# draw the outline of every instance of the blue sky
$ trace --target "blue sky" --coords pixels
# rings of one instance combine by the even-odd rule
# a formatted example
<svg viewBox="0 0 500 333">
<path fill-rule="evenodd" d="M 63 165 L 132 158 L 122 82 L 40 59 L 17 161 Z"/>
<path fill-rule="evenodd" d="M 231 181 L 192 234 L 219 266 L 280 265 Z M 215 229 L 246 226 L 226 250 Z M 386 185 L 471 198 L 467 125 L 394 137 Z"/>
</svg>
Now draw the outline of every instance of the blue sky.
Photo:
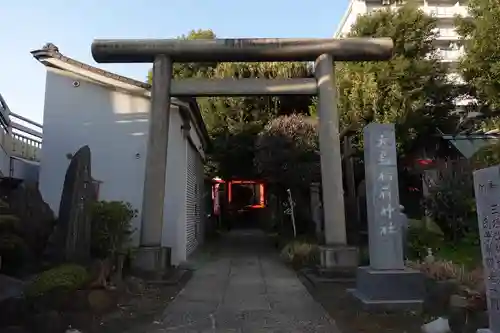
<svg viewBox="0 0 500 333">
<path fill-rule="evenodd" d="M 188 32 L 192 29 L 211 29 L 220 37 L 332 37 L 347 7 L 349 0 L 318 0 L 312 1 L 260 0 L 246 1 L 212 0 L 90 0 L 78 1 L 56 0 L 0 0 L 0 92 L 12 111 L 28 117 L 36 121 L 42 122 L 45 84 L 45 68 L 31 56 L 30 51 L 41 47 L 48 42 L 54 43 L 65 55 L 116 73 L 142 80 L 147 76 L 148 64 L 95 64 L 90 53 L 90 46 L 93 38 L 171 38 Z"/>
</svg>

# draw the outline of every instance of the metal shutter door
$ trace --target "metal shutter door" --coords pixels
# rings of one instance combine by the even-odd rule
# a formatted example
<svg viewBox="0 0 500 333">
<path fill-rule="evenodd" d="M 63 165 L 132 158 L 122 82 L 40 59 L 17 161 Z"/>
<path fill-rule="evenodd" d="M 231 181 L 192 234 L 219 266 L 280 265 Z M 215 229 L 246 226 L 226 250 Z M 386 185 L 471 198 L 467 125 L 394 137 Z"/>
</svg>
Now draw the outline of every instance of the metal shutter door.
<svg viewBox="0 0 500 333">
<path fill-rule="evenodd" d="M 196 249 L 197 245 L 196 231 L 197 219 L 197 183 L 196 160 L 196 153 L 194 148 L 188 143 L 187 152 L 186 188 L 186 255 L 188 256 Z"/>
<path fill-rule="evenodd" d="M 202 244 L 204 239 L 204 222 L 205 218 L 204 201 L 204 175 L 203 162 L 200 154 L 197 153 L 196 161 L 197 161 L 197 203 L 198 201 L 197 210 L 197 240 L 198 244 Z"/>
</svg>

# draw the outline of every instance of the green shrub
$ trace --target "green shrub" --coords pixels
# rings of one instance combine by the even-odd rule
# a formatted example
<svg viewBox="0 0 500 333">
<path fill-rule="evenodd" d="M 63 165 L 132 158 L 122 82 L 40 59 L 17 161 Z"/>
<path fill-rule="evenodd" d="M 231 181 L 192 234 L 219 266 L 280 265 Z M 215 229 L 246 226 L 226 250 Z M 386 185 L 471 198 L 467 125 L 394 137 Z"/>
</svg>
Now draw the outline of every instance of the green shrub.
<svg viewBox="0 0 500 333">
<path fill-rule="evenodd" d="M 430 220 L 426 225 L 424 222 L 412 220 L 410 223 L 407 236 L 407 254 L 408 258 L 413 260 L 416 259 L 420 260 L 425 258 L 427 256 L 429 247 L 432 251 L 432 253 L 436 253 L 443 244 L 444 238 L 443 234 L 437 225 Z"/>
<path fill-rule="evenodd" d="M 470 239 L 467 235 L 464 239 L 459 242 L 455 243 L 444 243 L 436 254 L 436 257 L 446 260 L 452 261 L 457 264 L 463 265 L 466 267 L 471 269 L 481 265 L 481 250 L 478 238 Z"/>
<path fill-rule="evenodd" d="M 129 203 L 118 201 L 99 201 L 93 206 L 91 223 L 92 225 L 92 240 L 91 245 L 93 255 L 100 258 L 113 257 L 119 253 L 124 253 L 128 252 L 131 236 L 135 230 L 132 227 L 131 223 L 133 218 L 137 217 L 137 210 L 133 209 Z"/>
<path fill-rule="evenodd" d="M 360 265 L 365 266 L 369 266 L 370 264 L 369 248 L 367 247 L 361 247 L 359 250 L 359 259 Z"/>
<path fill-rule="evenodd" d="M 457 161 L 444 163 L 438 169 L 438 179 L 435 185 L 430 187 L 429 194 L 424 201 L 424 205 L 429 216 L 433 219 L 443 232 L 446 240 L 456 242 L 463 238 L 466 234 L 473 233 L 477 233 L 478 228 L 472 178 L 473 166 L 466 161 Z"/>
<path fill-rule="evenodd" d="M 89 275 L 86 269 L 81 266 L 73 264 L 66 264 L 48 270 L 41 273 L 27 286 L 25 293 L 27 297 L 34 297 L 41 296 L 56 289 L 70 291 L 76 290 L 84 286 L 89 280 Z"/>
<path fill-rule="evenodd" d="M 471 160 L 476 168 L 484 168 L 500 164 L 500 142 L 496 142 L 496 143 L 486 146 L 480 149 L 472 156 Z"/>
<path fill-rule="evenodd" d="M 11 273 L 15 272 L 25 261 L 29 254 L 29 250 L 27 245 L 23 239 L 17 235 L 13 233 L 8 232 L 4 232 L 0 234 L 0 255 L 2 262 L 1 270 L 6 272 Z"/>
<path fill-rule="evenodd" d="M 298 268 L 309 266 L 313 266 L 319 262 L 319 248 L 317 244 L 307 242 L 298 240 L 295 240 L 290 242 L 282 249 L 281 253 L 281 257 L 288 263 L 292 264 L 293 267 Z"/>
<path fill-rule="evenodd" d="M 2 263 L 1 266 L 1 270 L 8 273 L 13 273 L 22 266 L 29 253 L 28 245 L 25 242 L 19 235 L 19 220 L 16 216 L 7 214 L 2 214 L 10 207 L 5 201 L 0 199 L 0 208 L 2 212 L 0 215 L 0 255 Z"/>
<path fill-rule="evenodd" d="M 19 230 L 19 218 L 13 215 L 0 215 L 0 233 L 9 232 L 15 232 Z"/>
</svg>

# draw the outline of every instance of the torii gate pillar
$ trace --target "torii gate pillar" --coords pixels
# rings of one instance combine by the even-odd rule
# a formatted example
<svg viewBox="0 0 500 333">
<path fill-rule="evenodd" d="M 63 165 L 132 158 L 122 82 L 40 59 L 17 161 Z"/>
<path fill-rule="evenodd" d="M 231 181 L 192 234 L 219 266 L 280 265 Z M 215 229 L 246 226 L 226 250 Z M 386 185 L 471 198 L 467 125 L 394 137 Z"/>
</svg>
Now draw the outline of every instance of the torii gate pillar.
<svg viewBox="0 0 500 333">
<path fill-rule="evenodd" d="M 328 270 L 334 268 L 350 268 L 357 267 L 359 257 L 357 248 L 347 246 L 347 242 L 343 182 L 339 130 L 339 122 L 337 90 L 335 78 L 335 67 L 333 57 L 328 54 L 321 54 L 315 62 L 315 74 L 317 82 L 318 90 L 319 139 L 321 159 L 321 166 L 324 232 L 325 245 L 320 248 L 321 267 Z"/>
</svg>

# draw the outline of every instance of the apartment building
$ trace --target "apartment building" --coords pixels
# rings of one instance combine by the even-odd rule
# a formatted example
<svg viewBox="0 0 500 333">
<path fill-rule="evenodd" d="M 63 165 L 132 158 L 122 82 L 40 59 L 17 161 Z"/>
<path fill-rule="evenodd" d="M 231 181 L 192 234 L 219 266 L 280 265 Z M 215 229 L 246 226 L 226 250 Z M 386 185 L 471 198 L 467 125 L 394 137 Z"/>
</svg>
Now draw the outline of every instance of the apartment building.
<svg viewBox="0 0 500 333">
<path fill-rule="evenodd" d="M 463 48 L 460 44 L 460 39 L 455 29 L 454 20 L 457 15 L 464 16 L 468 16 L 467 4 L 467 0 L 419 0 L 421 10 L 437 19 L 437 29 L 438 36 L 435 42 L 438 55 L 443 62 L 447 63 L 450 69 L 449 77 L 450 81 L 460 83 L 462 80 L 459 74 L 454 72 L 457 63 L 460 57 L 463 53 Z M 336 32 L 335 37 L 341 37 L 347 35 L 350 31 L 358 16 L 377 10 L 389 7 L 395 9 L 405 1 L 399 0 L 350 0 L 349 6 L 340 23 Z M 458 107 L 465 105 L 472 101 L 468 99 L 461 99 L 456 101 Z"/>
<path fill-rule="evenodd" d="M 456 64 L 464 49 L 460 46 L 459 37 L 454 26 L 454 19 L 456 15 L 464 16 L 468 16 L 466 0 L 420 0 L 421 5 L 420 9 L 426 13 L 438 19 L 437 27 L 438 37 L 435 42 L 439 57 L 445 62 L 450 63 L 451 69 Z M 396 8 L 403 2 L 396 0 L 351 0 L 347 10 L 340 23 L 336 33 L 336 37 L 341 37 L 349 33 L 351 27 L 355 22 L 358 16 L 380 9 L 387 7 Z"/>
</svg>

